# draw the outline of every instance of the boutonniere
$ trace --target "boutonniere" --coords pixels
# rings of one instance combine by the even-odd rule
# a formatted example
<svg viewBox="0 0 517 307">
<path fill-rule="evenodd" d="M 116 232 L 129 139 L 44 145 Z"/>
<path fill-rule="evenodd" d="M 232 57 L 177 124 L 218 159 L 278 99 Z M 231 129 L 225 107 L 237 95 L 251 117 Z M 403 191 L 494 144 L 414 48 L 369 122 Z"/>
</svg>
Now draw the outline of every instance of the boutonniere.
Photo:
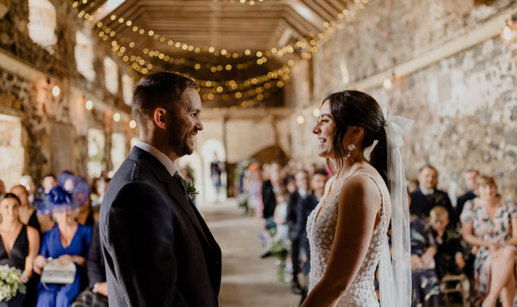
<svg viewBox="0 0 517 307">
<path fill-rule="evenodd" d="M 442 201 L 443 197 L 443 196 L 444 195 L 435 193 L 433 196 L 435 204 L 438 203 L 440 203 Z"/>
<path fill-rule="evenodd" d="M 181 177 L 180 177 L 184 187 L 190 199 L 195 200 L 196 196 L 200 193 L 199 192 L 195 186 L 190 182 L 187 181 Z"/>
</svg>

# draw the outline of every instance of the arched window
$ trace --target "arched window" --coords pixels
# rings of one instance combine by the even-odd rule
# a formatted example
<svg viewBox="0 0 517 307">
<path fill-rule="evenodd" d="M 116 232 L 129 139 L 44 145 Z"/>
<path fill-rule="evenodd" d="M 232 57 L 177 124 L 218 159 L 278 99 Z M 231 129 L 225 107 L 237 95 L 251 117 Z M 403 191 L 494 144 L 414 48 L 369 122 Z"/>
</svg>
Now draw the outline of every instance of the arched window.
<svg viewBox="0 0 517 307">
<path fill-rule="evenodd" d="M 108 91 L 113 94 L 117 94 L 118 90 L 119 83 L 118 78 L 118 68 L 115 62 L 111 58 L 107 57 L 104 59 L 105 81 L 105 86 Z"/>
<path fill-rule="evenodd" d="M 74 52 L 75 58 L 77 65 L 77 69 L 87 80 L 92 81 L 95 79 L 94 60 L 94 56 L 93 45 L 90 32 L 76 31 L 76 43 Z"/>
<path fill-rule="evenodd" d="M 112 136 L 111 157 L 113 168 L 112 170 L 115 171 L 117 170 L 124 160 L 126 156 L 126 147 L 125 138 L 123 134 L 117 133 L 113 133 Z"/>
<path fill-rule="evenodd" d="M 123 96 L 125 104 L 130 106 L 132 102 L 133 91 L 133 87 L 134 83 L 133 78 L 125 74 L 122 77 L 122 82 Z"/>
<path fill-rule="evenodd" d="M 56 27 L 56 14 L 55 7 L 47 0 L 29 0 L 29 18 L 28 29 L 30 38 L 36 43 L 46 48 L 49 52 L 53 53 L 53 49 L 51 47 L 56 44 L 57 38 L 55 33 Z"/>
</svg>

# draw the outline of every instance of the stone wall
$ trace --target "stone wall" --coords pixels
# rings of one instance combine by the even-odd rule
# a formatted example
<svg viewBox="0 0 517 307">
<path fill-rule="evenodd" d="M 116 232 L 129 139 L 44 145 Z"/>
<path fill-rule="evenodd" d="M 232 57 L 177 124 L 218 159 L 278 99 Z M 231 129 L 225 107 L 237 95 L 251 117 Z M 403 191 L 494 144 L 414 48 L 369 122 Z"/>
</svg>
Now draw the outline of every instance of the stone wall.
<svg viewBox="0 0 517 307">
<path fill-rule="evenodd" d="M 387 106 L 390 114 L 398 114 L 414 119 L 415 123 L 410 133 L 405 139 L 404 155 L 408 178 L 414 179 L 420 166 L 426 163 L 433 163 L 440 172 L 440 187 L 456 195 L 463 191 L 462 173 L 469 168 L 476 168 L 485 173 L 495 174 L 504 198 L 517 199 L 517 41 L 507 45 L 497 36 L 452 56 L 444 58 L 431 65 L 404 76 L 398 76 L 392 89 L 387 90 L 379 85 L 368 90 L 383 106 Z M 424 52 L 438 48 L 446 42 L 466 33 L 510 6 L 515 6 L 515 1 L 477 1 L 449 0 L 427 1 L 404 0 L 396 1 L 369 1 L 365 10 L 358 13 L 355 20 L 322 44 L 313 61 L 314 73 L 314 94 L 310 97 L 314 109 L 328 93 L 345 89 L 354 83 L 381 72 L 388 71 L 400 63 L 418 58 Z M 311 135 L 311 126 L 306 122 L 301 130 L 299 125 L 293 124 L 293 139 L 304 141 L 293 142 L 293 154 L 299 160 L 314 160 L 316 139 Z M 306 119 L 310 118 L 311 108 L 303 109 Z"/>
<path fill-rule="evenodd" d="M 125 134 L 127 151 L 129 142 L 136 132 L 128 128 L 130 109 L 123 101 L 120 77 L 124 73 L 129 74 L 126 66 L 114 56 L 108 46 L 94 35 L 93 40 L 95 53 L 94 66 L 96 77 L 90 82 L 78 72 L 74 55 L 76 32 L 84 27 L 84 21 L 77 16 L 69 1 L 49 0 L 56 8 L 57 24 L 56 32 L 57 42 L 50 52 L 32 41 L 28 33 L 29 8 L 28 1 L 9 1 L 7 14 L 0 19 L 0 52 L 6 60 L 0 61 L 0 113 L 18 117 L 22 124 L 21 142 L 24 149 L 23 174 L 29 174 L 37 181 L 47 172 L 59 173 L 66 168 L 87 177 L 88 144 L 87 133 L 89 128 L 93 127 L 103 130 L 105 134 L 106 167 L 111 169 L 111 133 L 116 132 Z M 119 91 L 114 95 L 108 92 L 104 85 L 104 71 L 103 60 L 108 55 L 117 62 L 119 74 Z M 62 91 L 58 97 L 54 97 L 51 93 L 53 85 L 58 85 Z M 85 110 L 85 102 L 89 99 L 94 101 L 94 109 L 90 111 Z M 122 120 L 116 124 L 113 120 L 113 115 L 116 111 L 122 115 Z M 0 178 L 23 175 L 16 171 L 16 174 L 0 173 Z"/>
</svg>

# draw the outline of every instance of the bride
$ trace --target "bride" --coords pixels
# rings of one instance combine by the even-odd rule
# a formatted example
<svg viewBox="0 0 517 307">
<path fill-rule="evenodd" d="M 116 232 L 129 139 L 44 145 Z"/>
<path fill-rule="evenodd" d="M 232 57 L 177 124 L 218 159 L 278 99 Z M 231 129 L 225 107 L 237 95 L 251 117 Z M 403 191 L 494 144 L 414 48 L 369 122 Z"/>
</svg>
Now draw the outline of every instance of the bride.
<svg viewBox="0 0 517 307">
<path fill-rule="evenodd" d="M 327 159 L 335 172 L 333 177 L 328 181 L 325 193 L 317 207 L 308 218 L 307 229 L 311 255 L 309 281 L 309 293 L 302 306 L 379 306 L 374 285 L 375 272 L 379 264 L 381 306 L 410 306 L 411 285 L 409 231 L 409 218 L 404 171 L 400 156 L 401 136 L 410 128 L 412 121 L 399 117 L 387 122 L 377 101 L 367 94 L 357 91 L 343 91 L 331 95 L 325 99 L 320 109 L 320 118 L 312 132 L 318 136 L 318 155 Z M 392 225 L 392 240 L 393 266 L 388 245 L 387 231 L 391 219 Z"/>
</svg>

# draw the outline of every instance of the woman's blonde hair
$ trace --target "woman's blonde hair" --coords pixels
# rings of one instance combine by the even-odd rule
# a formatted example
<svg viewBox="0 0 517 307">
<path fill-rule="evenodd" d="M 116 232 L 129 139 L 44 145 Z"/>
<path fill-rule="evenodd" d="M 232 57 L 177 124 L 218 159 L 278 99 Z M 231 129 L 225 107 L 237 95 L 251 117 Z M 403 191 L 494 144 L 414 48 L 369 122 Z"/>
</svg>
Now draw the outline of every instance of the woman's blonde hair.
<svg viewBox="0 0 517 307">
<path fill-rule="evenodd" d="M 476 182 L 478 186 L 487 185 L 492 185 L 497 187 L 497 185 L 493 177 L 492 176 L 484 175 L 479 175 L 476 180 Z"/>
<path fill-rule="evenodd" d="M 436 206 L 432 208 L 430 212 L 430 217 L 434 217 L 438 219 L 442 219 L 449 218 L 449 215 L 447 209 L 442 206 Z"/>
</svg>

